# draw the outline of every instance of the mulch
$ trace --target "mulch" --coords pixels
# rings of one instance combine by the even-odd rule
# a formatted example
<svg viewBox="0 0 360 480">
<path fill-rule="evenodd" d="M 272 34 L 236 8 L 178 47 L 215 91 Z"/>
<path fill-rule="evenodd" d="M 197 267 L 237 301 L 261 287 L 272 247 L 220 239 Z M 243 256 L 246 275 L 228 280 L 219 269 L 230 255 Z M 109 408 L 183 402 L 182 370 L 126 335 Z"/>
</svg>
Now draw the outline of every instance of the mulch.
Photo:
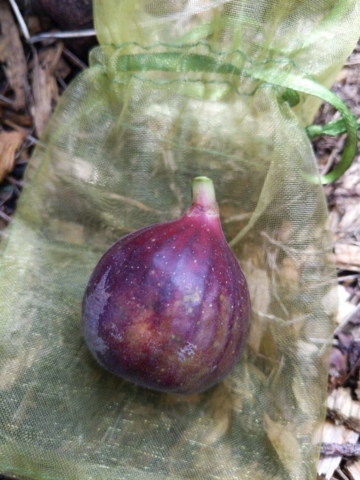
<svg viewBox="0 0 360 480">
<path fill-rule="evenodd" d="M 67 28 L 66 19 L 57 24 L 51 16 L 57 18 L 56 3 L 51 1 L 53 9 L 48 16 L 40 16 L 30 12 L 21 11 L 30 39 L 39 41 L 26 41 L 23 30 L 14 16 L 8 1 L 0 0 L 0 94 L 0 239 L 10 223 L 23 187 L 23 175 L 32 152 L 62 94 L 71 80 L 81 71 L 87 67 L 87 51 L 96 43 L 93 35 L 77 38 L 75 24 L 68 25 L 75 33 L 72 39 L 46 38 L 39 40 L 44 33 L 55 35 Z M 338 278 L 339 310 L 329 367 L 327 416 L 323 435 L 322 454 L 319 464 L 319 479 L 353 480 L 360 479 L 360 264 L 360 155 L 358 155 L 347 172 L 336 182 L 324 187 L 329 210 L 330 226 L 334 239 L 334 252 Z M 360 41 L 337 76 L 332 89 L 349 107 L 356 117 L 360 119 Z M 337 137 L 322 137 L 313 142 L 321 171 L 326 173 L 338 162 L 344 145 L 345 135 Z M 324 124 L 339 117 L 337 112 L 327 103 L 320 107 L 315 123 Z M 92 28 L 88 10 L 86 21 L 79 25 L 81 29 Z M 0 475 L 0 480 L 7 478 Z"/>
<path fill-rule="evenodd" d="M 339 310 L 333 342 L 328 381 L 328 392 L 327 417 L 323 435 L 323 455 L 319 463 L 319 478 L 343 480 L 345 479 L 356 480 L 360 478 L 360 326 L 360 167 L 360 155 L 358 154 L 351 166 L 339 180 L 325 187 L 325 192 L 329 210 L 330 226 L 334 241 L 334 253 L 337 270 L 339 301 Z M 360 41 L 347 60 L 331 89 L 348 105 L 355 117 L 360 118 Z M 344 135 L 339 137 L 324 137 L 313 143 L 320 167 L 326 172 L 339 160 L 345 141 Z M 337 113 L 331 106 L 324 104 L 320 109 L 315 122 L 324 124 L 337 118 Z"/>
</svg>

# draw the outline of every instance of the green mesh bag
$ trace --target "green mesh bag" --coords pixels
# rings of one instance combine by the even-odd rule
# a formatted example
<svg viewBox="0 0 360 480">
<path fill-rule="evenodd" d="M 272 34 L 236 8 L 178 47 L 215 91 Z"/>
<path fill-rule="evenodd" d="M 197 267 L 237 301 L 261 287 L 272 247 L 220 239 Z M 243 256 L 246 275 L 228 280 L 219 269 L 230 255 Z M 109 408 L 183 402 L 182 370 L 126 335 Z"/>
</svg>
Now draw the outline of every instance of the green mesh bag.
<svg viewBox="0 0 360 480">
<path fill-rule="evenodd" d="M 328 346 L 332 335 L 332 320 L 336 309 L 335 276 L 326 205 L 307 128 L 312 121 L 321 99 L 332 103 L 342 114 L 341 122 L 348 135 L 344 157 L 331 176 L 341 175 L 354 153 L 357 126 L 347 108 L 327 89 L 355 43 L 360 30 L 360 4 L 358 0 L 232 0 L 95 0 L 95 24 L 100 46 L 91 51 L 90 66 L 68 87 L 28 167 L 25 188 L 6 241 L 2 243 L 0 270 L 0 472 L 22 479 L 87 480 L 140 479 L 302 480 L 315 478 L 319 445 L 319 431 L 325 412 Z M 97 365 L 86 348 L 81 327 L 81 299 L 90 274 L 103 252 L 123 235 L 150 224 L 178 217 L 190 203 L 190 180 L 201 174 L 214 180 L 224 232 L 247 277 L 252 297 L 252 325 L 247 347 L 236 367 L 224 381 L 203 394 L 187 396 L 152 392 L 120 380 Z"/>
</svg>

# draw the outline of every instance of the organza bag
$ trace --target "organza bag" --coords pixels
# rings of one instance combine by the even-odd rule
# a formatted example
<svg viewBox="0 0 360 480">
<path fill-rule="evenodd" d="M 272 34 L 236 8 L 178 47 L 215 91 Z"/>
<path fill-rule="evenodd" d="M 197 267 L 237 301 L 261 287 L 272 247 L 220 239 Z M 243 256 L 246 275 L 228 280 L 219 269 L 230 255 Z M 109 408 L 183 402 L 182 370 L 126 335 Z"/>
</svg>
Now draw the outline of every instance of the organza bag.
<svg viewBox="0 0 360 480">
<path fill-rule="evenodd" d="M 0 323 L 0 471 L 23 479 L 242 479 L 315 479 L 326 388 L 328 347 L 332 333 L 332 318 L 336 310 L 335 277 L 325 201 L 306 127 L 312 120 L 320 102 L 304 92 L 327 100 L 341 111 L 348 134 L 347 148 L 338 175 L 353 153 L 356 124 L 344 105 L 326 89 L 356 42 L 360 24 L 360 3 L 355 0 L 251 1 L 203 0 L 181 1 L 95 0 L 95 22 L 100 46 L 91 51 L 91 67 L 80 75 L 66 91 L 28 167 L 25 189 L 1 257 L 0 297 L 2 308 Z M 202 394 L 187 396 L 152 392 L 118 379 L 97 365 L 85 346 L 80 321 L 82 295 L 91 272 L 102 253 L 120 237 L 145 225 L 178 217 L 190 203 L 190 179 L 203 174 L 214 180 L 225 235 L 244 269 L 250 287 L 253 307 L 252 326 L 247 348 L 234 370 L 222 383 Z"/>
</svg>

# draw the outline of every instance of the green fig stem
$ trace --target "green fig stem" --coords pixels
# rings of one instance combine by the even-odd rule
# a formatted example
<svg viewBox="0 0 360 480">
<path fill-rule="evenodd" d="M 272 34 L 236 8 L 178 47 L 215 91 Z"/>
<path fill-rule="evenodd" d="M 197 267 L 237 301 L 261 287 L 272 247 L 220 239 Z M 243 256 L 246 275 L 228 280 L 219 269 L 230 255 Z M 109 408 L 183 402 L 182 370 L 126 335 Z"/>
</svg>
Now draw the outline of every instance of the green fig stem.
<svg viewBox="0 0 360 480">
<path fill-rule="evenodd" d="M 213 215 L 219 213 L 219 209 L 217 204 L 216 199 L 215 191 L 213 181 L 209 178 L 204 176 L 200 176 L 192 179 L 192 198 L 193 196 L 192 208 L 195 208 L 207 214 Z"/>
</svg>

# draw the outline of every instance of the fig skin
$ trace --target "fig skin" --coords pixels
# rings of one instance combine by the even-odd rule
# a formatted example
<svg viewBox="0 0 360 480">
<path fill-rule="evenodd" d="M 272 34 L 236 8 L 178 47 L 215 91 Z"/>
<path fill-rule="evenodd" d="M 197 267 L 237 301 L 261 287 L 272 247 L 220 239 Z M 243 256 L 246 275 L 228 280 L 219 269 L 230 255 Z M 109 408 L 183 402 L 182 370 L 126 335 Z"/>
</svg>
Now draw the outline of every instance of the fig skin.
<svg viewBox="0 0 360 480">
<path fill-rule="evenodd" d="M 134 232 L 122 238 L 103 255 L 91 276 L 84 295 L 82 317 L 85 340 L 92 354 L 101 365 L 114 374 L 141 386 L 158 391 L 188 394 L 204 391 L 223 379 L 236 363 L 245 345 L 249 330 L 251 309 L 248 289 L 245 277 L 223 234 L 212 181 L 206 177 L 197 177 L 193 182 L 193 203 L 183 216 L 176 220 L 149 226 Z"/>
</svg>

